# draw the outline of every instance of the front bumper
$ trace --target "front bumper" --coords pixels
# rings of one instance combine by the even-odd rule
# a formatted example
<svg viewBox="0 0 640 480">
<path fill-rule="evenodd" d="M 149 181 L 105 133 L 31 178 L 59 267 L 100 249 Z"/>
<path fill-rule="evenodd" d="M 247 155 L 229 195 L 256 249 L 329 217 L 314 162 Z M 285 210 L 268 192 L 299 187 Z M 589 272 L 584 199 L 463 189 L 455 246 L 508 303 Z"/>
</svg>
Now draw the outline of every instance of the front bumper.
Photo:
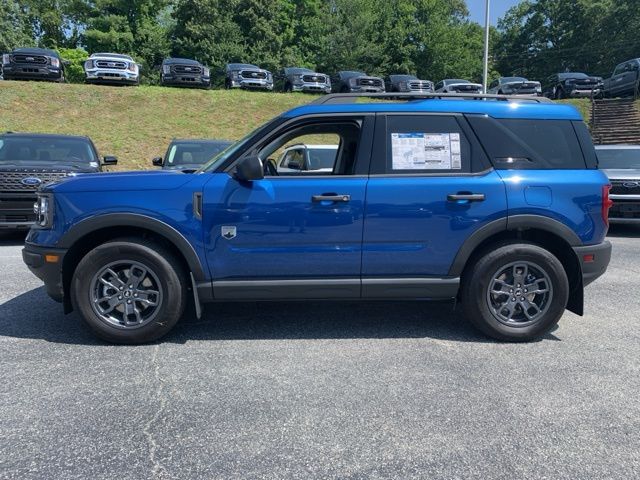
<svg viewBox="0 0 640 480">
<path fill-rule="evenodd" d="M 585 89 L 579 88 L 577 89 L 573 89 L 568 92 L 568 96 L 571 98 L 589 98 L 592 96 L 598 96 L 601 92 L 601 88 Z"/>
<path fill-rule="evenodd" d="M 231 80 L 230 84 L 231 88 L 255 89 L 272 90 L 274 86 L 272 81 L 264 79 L 237 79 L 235 80 Z"/>
<path fill-rule="evenodd" d="M 85 70 L 85 81 L 88 83 L 107 83 L 122 84 L 137 85 L 139 82 L 139 74 L 128 70 L 116 69 L 106 69 L 95 68 L 91 69 Z"/>
<path fill-rule="evenodd" d="M 296 92 L 315 93 L 331 93 L 331 85 L 324 83 L 306 82 L 301 83 L 292 85 L 292 91 Z"/>
<path fill-rule="evenodd" d="M 609 197 L 614 202 L 612 207 L 609 210 L 609 223 L 640 223 L 640 195 L 627 195 L 613 194 Z"/>
<path fill-rule="evenodd" d="M 44 282 L 47 293 L 51 298 L 58 302 L 62 302 L 64 298 L 64 293 L 62 269 L 63 260 L 67 250 L 48 247 L 42 247 L 27 243 L 22 251 L 23 261 L 32 273 Z M 52 261 L 54 256 L 58 260 Z"/>
<path fill-rule="evenodd" d="M 211 84 L 210 77 L 199 75 L 178 75 L 171 74 L 169 75 L 162 75 L 161 81 L 162 85 L 173 86 L 188 86 L 204 88 L 208 88 Z"/>
<path fill-rule="evenodd" d="M 587 286 L 605 273 L 610 261 L 612 247 L 610 242 L 606 241 L 602 243 L 588 246 L 573 247 L 581 266 L 583 282 L 583 286 Z"/>
<path fill-rule="evenodd" d="M 385 88 L 384 86 L 380 87 L 370 86 L 351 86 L 350 88 L 350 92 L 353 93 L 385 93 Z"/>
<path fill-rule="evenodd" d="M 5 80 L 9 80 L 14 79 L 18 80 L 23 79 L 38 79 L 56 81 L 62 80 L 62 70 L 59 68 L 55 68 L 48 65 L 34 64 L 18 64 L 12 63 L 3 65 L 3 76 Z"/>
</svg>

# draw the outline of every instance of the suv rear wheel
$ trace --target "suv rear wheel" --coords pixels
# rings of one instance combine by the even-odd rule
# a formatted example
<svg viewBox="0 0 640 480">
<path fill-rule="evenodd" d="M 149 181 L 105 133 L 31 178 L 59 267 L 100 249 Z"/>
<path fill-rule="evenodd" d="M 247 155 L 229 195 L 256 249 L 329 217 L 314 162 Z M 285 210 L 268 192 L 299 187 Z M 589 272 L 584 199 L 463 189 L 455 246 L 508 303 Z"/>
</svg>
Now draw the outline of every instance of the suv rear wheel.
<svg viewBox="0 0 640 480">
<path fill-rule="evenodd" d="M 79 263 L 72 279 L 71 295 L 74 306 L 91 329 L 104 340 L 116 343 L 135 344 L 153 341 L 167 334 L 181 317 L 185 307 L 187 293 L 180 265 L 173 255 L 159 244 L 143 242 L 141 239 L 122 239 L 105 243 L 90 251 Z"/>
<path fill-rule="evenodd" d="M 565 310 L 569 294 L 569 285 L 566 273 L 560 261 L 550 252 L 538 246 L 530 244 L 507 244 L 491 250 L 479 259 L 465 275 L 462 287 L 462 301 L 467 318 L 484 333 L 496 339 L 511 341 L 529 341 L 540 337 L 552 329 L 558 322 Z"/>
</svg>

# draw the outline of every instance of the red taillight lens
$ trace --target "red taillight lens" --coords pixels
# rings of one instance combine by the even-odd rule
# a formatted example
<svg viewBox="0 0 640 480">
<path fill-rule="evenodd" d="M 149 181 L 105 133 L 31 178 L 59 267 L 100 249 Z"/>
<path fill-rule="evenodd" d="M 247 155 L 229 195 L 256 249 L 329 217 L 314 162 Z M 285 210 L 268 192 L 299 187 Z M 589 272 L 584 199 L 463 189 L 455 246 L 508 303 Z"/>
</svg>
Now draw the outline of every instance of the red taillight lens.
<svg viewBox="0 0 640 480">
<path fill-rule="evenodd" d="M 607 227 L 609 226 L 609 219 L 608 221 L 609 210 L 613 205 L 613 201 L 610 199 L 609 194 L 612 185 L 604 185 L 602 188 L 602 217 L 604 222 Z"/>
</svg>

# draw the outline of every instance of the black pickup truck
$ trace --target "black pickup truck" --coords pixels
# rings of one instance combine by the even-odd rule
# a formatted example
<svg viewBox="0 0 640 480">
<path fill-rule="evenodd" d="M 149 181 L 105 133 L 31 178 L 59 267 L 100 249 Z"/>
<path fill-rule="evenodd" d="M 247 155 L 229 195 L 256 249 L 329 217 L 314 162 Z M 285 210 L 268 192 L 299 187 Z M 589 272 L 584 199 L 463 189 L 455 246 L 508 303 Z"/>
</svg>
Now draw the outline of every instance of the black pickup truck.
<svg viewBox="0 0 640 480">
<path fill-rule="evenodd" d="M 631 96 L 640 94 L 640 58 L 630 60 L 626 61 L 616 66 L 611 77 L 604 81 L 604 97 L 611 97 Z"/>
<path fill-rule="evenodd" d="M 102 170 L 97 151 L 92 141 L 86 137 L 59 135 L 20 133 L 2 133 L 0 137 L 0 229 L 27 229 L 35 222 L 34 204 L 36 200 L 36 192 L 40 186 L 77 174 L 98 172 Z M 108 156 L 103 158 L 103 165 L 115 165 L 118 159 Z"/>
</svg>

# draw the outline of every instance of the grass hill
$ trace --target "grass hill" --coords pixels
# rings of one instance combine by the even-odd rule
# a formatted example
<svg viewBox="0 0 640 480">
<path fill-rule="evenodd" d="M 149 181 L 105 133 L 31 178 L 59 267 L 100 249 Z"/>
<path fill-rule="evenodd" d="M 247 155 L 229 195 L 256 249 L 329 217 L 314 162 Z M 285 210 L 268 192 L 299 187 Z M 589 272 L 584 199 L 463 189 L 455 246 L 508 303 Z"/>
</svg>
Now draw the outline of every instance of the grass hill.
<svg viewBox="0 0 640 480">
<path fill-rule="evenodd" d="M 115 155 L 120 159 L 116 170 L 150 169 L 152 157 L 163 155 L 171 138 L 215 138 L 235 140 L 276 115 L 295 106 L 307 103 L 316 97 L 312 95 L 216 90 L 207 91 L 148 86 L 132 87 L 116 87 L 35 82 L 0 81 L 0 130 L 87 135 L 92 138 L 101 155 Z M 589 102 L 585 100 L 567 101 L 578 107 L 587 119 L 589 112 Z"/>
</svg>

